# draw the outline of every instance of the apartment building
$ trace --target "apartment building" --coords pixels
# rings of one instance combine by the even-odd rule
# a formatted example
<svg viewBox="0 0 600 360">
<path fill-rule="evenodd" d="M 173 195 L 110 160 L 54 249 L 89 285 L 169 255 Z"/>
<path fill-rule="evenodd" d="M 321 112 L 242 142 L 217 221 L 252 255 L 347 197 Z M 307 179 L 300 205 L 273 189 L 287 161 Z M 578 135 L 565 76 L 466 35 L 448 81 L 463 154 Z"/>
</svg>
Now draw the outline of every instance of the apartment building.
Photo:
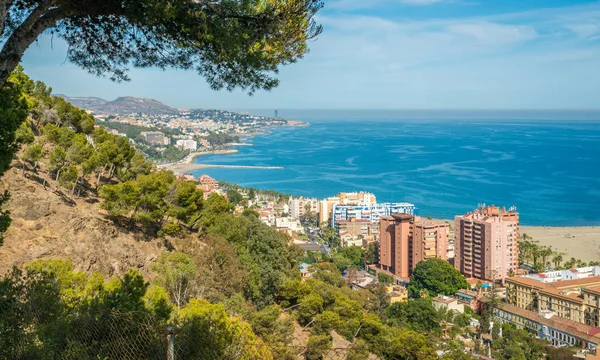
<svg viewBox="0 0 600 360">
<path fill-rule="evenodd" d="M 491 281 L 502 281 L 518 269 L 518 256 L 519 216 L 517 212 L 494 206 L 483 206 L 463 216 L 455 216 L 454 267 L 467 277 Z"/>
<path fill-rule="evenodd" d="M 585 324 L 596 327 L 600 327 L 600 286 L 591 287 L 585 288 L 582 291 L 584 303 L 584 314 Z"/>
<path fill-rule="evenodd" d="M 182 150 L 193 151 L 197 150 L 198 145 L 197 141 L 188 139 L 182 139 L 176 141 L 176 147 L 177 147 Z"/>
<path fill-rule="evenodd" d="M 370 204 L 346 205 L 336 204 L 332 206 L 330 221 L 330 226 L 334 228 L 336 227 L 336 222 L 342 220 L 358 219 L 371 221 L 375 226 L 373 226 L 373 232 L 378 234 L 378 229 L 377 225 L 381 216 L 391 216 L 394 214 L 401 214 L 416 215 L 418 211 L 414 204 L 408 203 L 382 203 L 380 204 Z"/>
<path fill-rule="evenodd" d="M 380 252 L 380 265 L 382 270 L 389 271 L 399 278 L 406 279 L 411 275 L 418 262 L 431 258 L 447 259 L 447 244 L 449 229 L 449 224 L 439 223 L 406 214 L 396 214 L 391 216 L 383 216 L 379 218 L 380 228 Z"/>
<path fill-rule="evenodd" d="M 336 195 L 338 196 L 329 197 L 319 201 L 319 221 L 324 224 L 330 222 L 333 205 L 356 205 L 358 204 L 371 205 L 378 203 L 374 194 L 366 192 L 341 192 Z"/>
<path fill-rule="evenodd" d="M 561 317 L 578 323 L 582 323 L 593 326 L 598 326 L 598 320 L 600 296 L 600 276 L 594 276 L 595 273 L 600 272 L 600 267 L 579 268 L 565 271 L 576 274 L 592 274 L 592 276 L 579 277 L 575 278 L 570 277 L 556 278 L 555 272 L 547 273 L 551 276 L 540 274 L 524 277 L 515 277 L 506 279 L 506 302 L 522 309 L 536 312 L 545 311 L 550 311 Z M 551 281 L 547 281 L 550 277 Z"/>
<path fill-rule="evenodd" d="M 547 340 L 552 346 L 559 347 L 577 347 L 587 350 L 592 354 L 596 355 L 600 339 L 600 328 L 595 327 L 580 323 L 558 316 L 552 312 L 548 311 L 536 312 L 528 310 L 509 304 L 500 303 L 493 311 L 493 315 L 494 321 L 513 324 L 518 328 L 527 330 L 541 339 Z"/>
<path fill-rule="evenodd" d="M 152 131 L 148 132 L 141 132 L 140 134 L 145 140 L 148 144 L 152 146 L 169 145 L 170 143 L 170 138 L 166 137 L 163 132 L 157 131 Z"/>
<path fill-rule="evenodd" d="M 319 204 L 318 200 L 314 198 L 304 198 L 291 198 L 288 202 L 290 213 L 289 215 L 294 218 L 298 219 L 305 215 L 308 210 L 316 214 L 319 210 L 318 204 Z"/>
</svg>

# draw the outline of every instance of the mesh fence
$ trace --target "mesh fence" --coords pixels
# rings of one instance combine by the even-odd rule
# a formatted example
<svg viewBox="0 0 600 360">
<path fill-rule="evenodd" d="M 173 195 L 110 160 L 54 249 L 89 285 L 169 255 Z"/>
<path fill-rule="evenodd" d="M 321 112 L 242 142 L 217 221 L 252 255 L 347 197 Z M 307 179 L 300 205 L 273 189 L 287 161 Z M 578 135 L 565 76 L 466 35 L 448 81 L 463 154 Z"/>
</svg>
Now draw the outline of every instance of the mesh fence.
<svg viewBox="0 0 600 360">
<path fill-rule="evenodd" d="M 61 359 L 74 360 L 86 359 L 103 360 L 114 359 L 133 360 L 150 359 L 185 360 L 189 359 L 208 360 L 264 359 L 325 359 L 338 360 L 347 359 L 353 345 L 345 347 L 331 347 L 331 343 L 320 349 L 286 344 L 280 344 L 279 352 L 274 351 L 259 338 L 248 332 L 247 324 L 235 325 L 226 329 L 217 330 L 218 324 L 206 320 L 172 325 L 168 325 L 145 313 L 108 311 L 99 315 L 92 316 L 88 314 L 69 314 L 63 319 L 52 324 L 44 324 L 43 315 L 20 319 L 25 325 L 11 335 L 7 333 L 11 332 L 0 319 L 0 359 Z"/>
</svg>

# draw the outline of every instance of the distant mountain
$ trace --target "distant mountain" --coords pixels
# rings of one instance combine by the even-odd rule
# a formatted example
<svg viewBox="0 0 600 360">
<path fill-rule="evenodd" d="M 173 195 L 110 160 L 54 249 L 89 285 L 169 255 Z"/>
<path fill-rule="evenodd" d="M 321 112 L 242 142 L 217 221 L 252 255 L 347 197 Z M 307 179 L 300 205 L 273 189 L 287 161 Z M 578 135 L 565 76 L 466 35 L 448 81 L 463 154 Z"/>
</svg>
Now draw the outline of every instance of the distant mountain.
<svg viewBox="0 0 600 360">
<path fill-rule="evenodd" d="M 104 99 L 96 97 L 70 97 L 60 94 L 56 95 L 62 97 L 68 101 L 75 106 L 85 109 L 91 109 L 99 107 L 104 105 L 109 102 Z"/>
<path fill-rule="evenodd" d="M 151 115 L 164 114 L 178 114 L 179 110 L 175 108 L 168 106 L 157 100 L 147 98 L 125 97 L 120 97 L 112 101 L 108 101 L 97 97 L 71 97 L 58 95 L 63 97 L 74 105 L 81 108 L 92 111 L 97 114 L 110 114 L 125 115 L 135 113 L 142 113 Z"/>
</svg>

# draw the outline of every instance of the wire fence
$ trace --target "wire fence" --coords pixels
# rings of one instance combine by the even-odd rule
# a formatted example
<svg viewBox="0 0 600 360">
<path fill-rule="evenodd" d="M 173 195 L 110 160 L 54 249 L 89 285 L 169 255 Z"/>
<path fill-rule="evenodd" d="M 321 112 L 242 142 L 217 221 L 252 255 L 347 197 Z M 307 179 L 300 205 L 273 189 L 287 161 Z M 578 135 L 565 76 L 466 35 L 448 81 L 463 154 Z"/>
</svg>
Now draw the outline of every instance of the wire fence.
<svg viewBox="0 0 600 360">
<path fill-rule="evenodd" d="M 284 349 L 285 357 L 272 350 L 267 344 L 248 330 L 248 325 L 243 323 L 237 324 L 224 329 L 219 327 L 218 320 L 206 319 L 171 325 L 157 319 L 148 313 L 108 311 L 98 314 L 69 314 L 51 324 L 46 323 L 44 310 L 32 317 L 25 316 L 14 321 L 21 321 L 21 326 L 10 328 L 11 323 L 0 318 L 0 359 L 21 360 L 29 359 L 102 360 L 116 359 L 131 360 L 194 360 L 280 359 L 323 359 L 340 360 L 347 359 L 353 348 L 352 344 L 342 347 L 332 347 L 331 343 L 315 347 L 305 345 L 279 344 Z"/>
</svg>

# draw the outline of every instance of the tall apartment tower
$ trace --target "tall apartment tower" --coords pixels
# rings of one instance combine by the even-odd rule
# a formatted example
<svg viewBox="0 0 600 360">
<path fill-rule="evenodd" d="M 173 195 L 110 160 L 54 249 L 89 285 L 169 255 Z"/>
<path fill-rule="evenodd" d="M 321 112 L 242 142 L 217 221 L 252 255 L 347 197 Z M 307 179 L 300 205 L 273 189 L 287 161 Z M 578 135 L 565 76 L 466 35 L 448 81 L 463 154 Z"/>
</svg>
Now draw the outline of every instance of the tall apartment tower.
<svg viewBox="0 0 600 360">
<path fill-rule="evenodd" d="M 454 265 L 456 269 L 466 276 L 484 280 L 493 281 L 499 280 L 503 282 L 511 270 L 516 272 L 518 264 L 519 215 L 516 211 L 508 210 L 494 206 L 483 206 L 463 216 L 455 216 L 455 256 Z"/>
<path fill-rule="evenodd" d="M 408 279 L 418 262 L 431 258 L 438 258 L 447 259 L 447 248 L 449 229 L 449 224 L 437 224 L 431 221 L 405 214 L 397 214 L 390 216 L 380 216 L 380 265 L 382 269 L 390 272 L 399 278 Z"/>
<path fill-rule="evenodd" d="M 410 223 L 412 219 L 412 215 L 400 214 L 396 214 L 391 216 L 386 216 L 380 217 L 380 249 L 379 254 L 380 264 L 383 270 L 389 271 L 399 278 L 408 279 L 410 275 L 409 272 L 409 239 L 411 235 Z"/>
</svg>

